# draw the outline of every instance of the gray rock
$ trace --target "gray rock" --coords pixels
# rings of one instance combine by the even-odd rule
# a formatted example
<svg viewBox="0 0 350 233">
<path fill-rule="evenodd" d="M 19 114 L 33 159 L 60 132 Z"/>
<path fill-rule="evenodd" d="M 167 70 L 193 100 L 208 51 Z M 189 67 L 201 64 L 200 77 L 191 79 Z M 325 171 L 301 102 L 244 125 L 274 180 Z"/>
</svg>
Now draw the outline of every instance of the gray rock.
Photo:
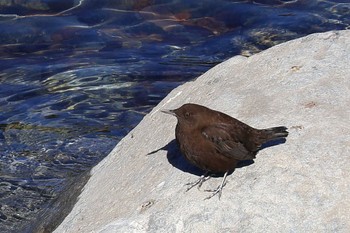
<svg viewBox="0 0 350 233">
<path fill-rule="evenodd" d="M 54 232 L 241 232 L 350 232 L 350 74 L 350 31 L 336 31 L 319 34 L 315 34 L 279 45 L 248 58 L 238 56 L 221 63 L 198 78 L 175 89 L 123 139 L 109 155 L 92 170 L 90 178 L 72 211 Z M 169 109 L 178 107 L 187 102 L 198 103 L 226 113 L 258 128 L 286 125 L 290 133 L 286 143 L 266 148 L 259 152 L 253 164 L 236 169 L 229 177 L 220 200 L 216 197 L 203 201 L 208 194 L 204 189 L 216 187 L 221 181 L 221 177 L 211 179 L 204 184 L 201 190 L 193 189 L 187 192 L 184 184 L 198 178 L 198 174 L 180 158 L 173 140 L 176 118 L 161 113 L 159 109 Z M 166 149 L 150 154 L 170 143 Z"/>
</svg>

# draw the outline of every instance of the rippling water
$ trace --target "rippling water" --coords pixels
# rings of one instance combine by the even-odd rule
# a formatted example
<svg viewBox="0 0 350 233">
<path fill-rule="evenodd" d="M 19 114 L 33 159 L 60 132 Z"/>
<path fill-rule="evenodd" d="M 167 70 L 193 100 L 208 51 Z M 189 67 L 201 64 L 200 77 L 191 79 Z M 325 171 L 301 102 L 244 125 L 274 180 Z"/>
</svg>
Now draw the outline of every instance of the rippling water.
<svg viewBox="0 0 350 233">
<path fill-rule="evenodd" d="M 70 179 L 89 169 L 105 157 L 121 138 L 127 134 L 169 91 L 184 82 L 198 76 L 216 64 L 237 54 L 248 56 L 282 42 L 316 32 L 350 28 L 350 3 L 346 0 L 309 0 L 258 0 L 254 1 L 204 0 L 122 0 L 118 1 L 96 0 L 32 0 L 1 0 L 0 6 L 0 232 L 18 232 L 22 225 L 31 225 L 39 214 L 60 194 Z"/>
</svg>

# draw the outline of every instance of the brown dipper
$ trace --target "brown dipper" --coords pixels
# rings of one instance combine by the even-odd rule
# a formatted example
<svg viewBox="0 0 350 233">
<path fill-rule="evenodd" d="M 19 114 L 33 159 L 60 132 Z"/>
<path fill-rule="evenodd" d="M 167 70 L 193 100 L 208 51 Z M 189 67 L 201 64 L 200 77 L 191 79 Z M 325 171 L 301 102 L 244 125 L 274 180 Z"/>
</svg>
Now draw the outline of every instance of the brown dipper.
<svg viewBox="0 0 350 233">
<path fill-rule="evenodd" d="M 178 120 L 175 131 L 176 139 L 182 153 L 188 161 L 206 172 L 196 181 L 187 185 L 190 185 L 187 191 L 197 185 L 200 187 L 202 183 L 210 178 L 210 174 L 224 173 L 224 177 L 220 186 L 214 190 L 206 190 L 214 193 L 206 199 L 208 199 L 219 193 L 220 198 L 222 190 L 225 185 L 227 174 L 234 171 L 239 161 L 254 159 L 262 144 L 275 139 L 284 138 L 288 136 L 287 128 L 283 126 L 265 129 L 255 129 L 240 121 L 225 114 L 197 104 L 188 103 L 175 110 L 164 110 L 163 112 L 176 116 Z"/>
</svg>

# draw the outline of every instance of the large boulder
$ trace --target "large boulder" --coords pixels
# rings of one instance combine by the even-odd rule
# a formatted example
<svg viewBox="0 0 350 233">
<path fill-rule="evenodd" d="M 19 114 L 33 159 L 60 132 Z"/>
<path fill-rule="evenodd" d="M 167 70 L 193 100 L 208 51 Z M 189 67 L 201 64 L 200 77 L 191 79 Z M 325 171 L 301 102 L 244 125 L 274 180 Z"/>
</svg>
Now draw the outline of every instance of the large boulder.
<svg viewBox="0 0 350 233">
<path fill-rule="evenodd" d="M 335 31 L 308 36 L 281 44 L 248 58 L 237 56 L 216 66 L 198 78 L 175 89 L 122 140 L 108 156 L 91 171 L 91 176 L 73 209 L 55 232 L 277 232 L 350 232 L 350 31 Z M 200 190 L 194 188 L 187 192 L 185 184 L 198 178 L 200 172 L 187 164 L 178 151 L 174 139 L 175 117 L 161 113 L 160 110 L 176 108 L 187 102 L 198 103 L 226 113 L 256 128 L 264 128 L 283 125 L 288 127 L 290 133 L 285 143 L 268 147 L 259 152 L 254 163 L 236 169 L 229 177 L 220 200 L 217 196 L 203 201 L 210 194 L 204 189 L 215 188 L 220 184 L 222 177 L 213 178 L 206 182 Z"/>
</svg>

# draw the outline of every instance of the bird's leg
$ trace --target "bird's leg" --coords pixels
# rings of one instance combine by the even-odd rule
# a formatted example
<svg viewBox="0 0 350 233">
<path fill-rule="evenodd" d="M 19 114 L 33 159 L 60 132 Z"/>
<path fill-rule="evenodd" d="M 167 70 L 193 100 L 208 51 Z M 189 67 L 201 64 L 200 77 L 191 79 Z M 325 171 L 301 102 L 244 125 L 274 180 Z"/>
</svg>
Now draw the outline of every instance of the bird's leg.
<svg viewBox="0 0 350 233">
<path fill-rule="evenodd" d="M 208 172 L 207 172 L 203 175 L 197 180 L 193 182 L 192 182 L 185 184 L 189 186 L 186 191 L 186 192 L 188 191 L 195 186 L 198 185 L 198 190 L 201 187 L 204 182 L 211 178 L 211 176 L 206 174 L 208 174 Z"/>
<path fill-rule="evenodd" d="M 204 199 L 206 200 L 211 198 L 217 194 L 219 195 L 219 199 L 220 199 L 222 192 L 223 187 L 226 185 L 226 179 L 228 172 L 229 171 L 225 172 L 223 179 L 221 183 L 216 189 L 212 190 L 206 190 L 204 191 L 211 192 L 212 192 L 212 195 L 211 195 Z"/>
</svg>

